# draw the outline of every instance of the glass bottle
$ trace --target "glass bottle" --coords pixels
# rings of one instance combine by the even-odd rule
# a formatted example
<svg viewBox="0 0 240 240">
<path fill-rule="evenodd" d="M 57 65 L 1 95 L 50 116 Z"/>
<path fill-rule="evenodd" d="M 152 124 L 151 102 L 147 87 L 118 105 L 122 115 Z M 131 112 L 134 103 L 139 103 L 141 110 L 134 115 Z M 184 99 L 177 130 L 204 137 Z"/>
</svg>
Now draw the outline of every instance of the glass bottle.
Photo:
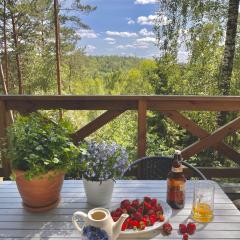
<svg viewBox="0 0 240 240">
<path fill-rule="evenodd" d="M 182 161 L 182 156 L 180 151 L 176 150 L 172 161 L 172 166 L 171 170 L 168 174 L 167 183 L 167 202 L 172 208 L 176 209 L 180 209 L 184 207 L 185 201 L 185 187 L 186 179 L 183 172 L 183 168 L 181 163 Z"/>
</svg>

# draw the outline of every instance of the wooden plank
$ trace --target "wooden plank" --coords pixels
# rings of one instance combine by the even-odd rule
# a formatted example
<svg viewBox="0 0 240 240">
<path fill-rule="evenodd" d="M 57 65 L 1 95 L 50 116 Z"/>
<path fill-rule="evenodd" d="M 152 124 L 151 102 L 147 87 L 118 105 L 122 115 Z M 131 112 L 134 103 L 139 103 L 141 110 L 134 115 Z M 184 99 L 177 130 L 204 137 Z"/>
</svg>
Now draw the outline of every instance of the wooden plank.
<svg viewBox="0 0 240 240">
<path fill-rule="evenodd" d="M 204 149 L 212 146 L 217 143 L 218 143 L 223 140 L 224 137 L 236 131 L 240 126 L 240 117 L 238 117 L 227 124 L 223 126 L 215 131 L 210 135 L 204 138 L 203 138 L 189 146 L 182 150 L 182 154 L 185 159 L 187 159 L 203 150 Z"/>
<path fill-rule="evenodd" d="M 76 142 L 88 136 L 94 132 L 99 129 L 106 124 L 120 115 L 125 111 L 123 110 L 119 111 L 115 110 L 113 111 L 107 111 L 105 112 L 94 120 L 86 125 L 82 128 L 72 135 L 72 137 L 74 140 Z"/>
<path fill-rule="evenodd" d="M 195 136 L 202 138 L 206 137 L 210 135 L 207 131 L 198 126 L 196 123 L 189 119 L 184 116 L 178 112 L 176 111 L 164 111 L 166 112 L 162 112 L 173 121 L 178 124 L 185 129 Z M 214 148 L 240 165 L 240 153 L 239 153 L 233 149 L 227 144 L 223 142 L 220 142 L 215 145 L 211 146 Z"/>
<path fill-rule="evenodd" d="M 209 179 L 214 178 L 212 177 L 219 178 L 240 178 L 240 168 L 226 168 L 208 167 L 198 167 L 199 170 Z M 194 176 L 195 176 L 193 172 L 189 169 L 185 168 L 184 171 L 187 175 Z"/>
<path fill-rule="evenodd" d="M 7 112 L 5 107 L 5 103 L 4 101 L 0 101 L 0 147 L 1 149 L 7 146 L 5 145 L 7 140 L 6 138 L 7 120 Z M 7 159 L 4 153 L 2 151 L 1 153 L 1 157 L 3 172 L 3 176 L 5 177 L 9 177 L 11 172 L 10 162 Z"/>
<path fill-rule="evenodd" d="M 147 105 L 146 101 L 143 100 L 139 100 L 138 107 L 138 158 L 144 157 L 146 154 L 146 141 L 147 125 L 147 121 L 146 116 L 147 112 Z"/>
<path fill-rule="evenodd" d="M 103 110 L 138 109 L 138 101 L 140 100 L 147 101 L 148 110 L 187 110 L 212 111 L 240 111 L 240 97 L 236 96 L 210 97 L 206 96 L 0 96 L 0 99 L 7 101 L 7 108 L 16 110 L 23 109 L 23 106 L 37 109 L 57 109 L 61 108 L 65 109 L 94 110 Z"/>
<path fill-rule="evenodd" d="M 185 95 L 113 95 L 115 96 L 109 95 L 61 95 L 63 96 L 55 95 L 7 95 L 9 96 L 4 95 L 0 95 L 0 100 L 8 101 L 17 101 L 21 100 L 34 101 L 38 101 L 45 100 L 53 102 L 61 100 L 62 101 L 84 101 L 82 100 L 89 101 L 94 101 L 105 100 L 110 101 L 114 100 L 121 101 L 139 101 L 140 99 L 148 101 L 175 101 L 188 102 L 192 102 L 197 101 L 195 102 L 210 103 L 215 102 L 219 103 L 226 102 L 230 104 L 234 102 L 240 104 L 240 96 L 207 96 Z"/>
<path fill-rule="evenodd" d="M 75 110 L 136 110 L 137 108 L 137 101 L 117 101 L 115 100 L 109 101 L 101 99 L 94 101 L 88 101 L 84 100 L 80 101 L 71 101 L 70 99 L 65 101 L 61 100 L 55 101 L 49 101 L 44 99 L 44 100 L 29 101 L 23 100 L 25 101 L 7 101 L 7 109 L 9 109 L 16 110 L 20 112 L 25 111 L 30 112 L 35 111 L 39 109 L 45 109 L 54 110 L 58 109 Z"/>
</svg>

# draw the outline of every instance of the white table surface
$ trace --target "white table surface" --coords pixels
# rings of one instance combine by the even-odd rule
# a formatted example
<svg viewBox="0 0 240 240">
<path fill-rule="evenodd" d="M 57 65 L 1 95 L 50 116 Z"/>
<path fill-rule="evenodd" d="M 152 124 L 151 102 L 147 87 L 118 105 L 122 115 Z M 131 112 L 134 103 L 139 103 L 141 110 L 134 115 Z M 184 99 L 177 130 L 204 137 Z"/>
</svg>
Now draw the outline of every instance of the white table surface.
<svg viewBox="0 0 240 240">
<path fill-rule="evenodd" d="M 82 181 L 76 180 L 68 180 L 64 182 L 62 193 L 62 198 L 61 202 L 57 208 L 46 213 L 29 213 L 21 206 L 21 199 L 16 186 L 15 182 L 7 181 L 0 183 L 0 239 L 35 239 L 49 239 L 53 240 L 60 239 L 81 239 L 78 231 L 74 229 L 71 219 L 74 212 L 78 210 L 88 211 L 89 206 L 86 202 Z M 214 215 L 214 219 L 211 223 L 205 224 L 198 224 L 196 233 L 191 235 L 189 239 L 201 240 L 240 239 L 240 213 L 220 187 L 216 184 Z M 120 180 L 115 184 L 112 202 L 113 206 L 126 198 L 130 199 L 141 198 L 147 195 L 153 197 L 166 201 L 166 181 Z M 170 236 L 163 236 L 160 230 L 155 230 L 154 232 L 132 237 L 121 237 L 118 239 L 182 239 L 182 235 L 178 234 L 178 227 L 181 222 L 188 221 L 191 210 L 192 199 L 193 195 L 193 181 L 188 181 L 186 188 L 186 203 L 184 209 L 180 210 L 174 210 L 170 221 L 173 226 L 173 230 Z"/>
</svg>

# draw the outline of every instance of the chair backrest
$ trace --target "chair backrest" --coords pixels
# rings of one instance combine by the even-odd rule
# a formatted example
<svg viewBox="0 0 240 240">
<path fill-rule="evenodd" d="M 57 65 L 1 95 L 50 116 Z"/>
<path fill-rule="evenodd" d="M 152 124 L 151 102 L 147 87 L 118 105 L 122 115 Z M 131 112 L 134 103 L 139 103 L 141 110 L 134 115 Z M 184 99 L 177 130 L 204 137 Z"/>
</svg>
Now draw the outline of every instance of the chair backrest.
<svg viewBox="0 0 240 240">
<path fill-rule="evenodd" d="M 130 165 L 126 170 L 123 175 L 123 177 L 135 177 L 136 179 L 143 180 L 161 180 L 166 179 L 168 174 L 171 169 L 172 165 L 172 158 L 170 157 L 164 157 L 158 156 L 160 157 L 145 157 L 137 160 Z M 191 169 L 198 178 L 202 179 L 206 179 L 206 177 L 197 169 L 184 161 L 181 163 Z"/>
</svg>

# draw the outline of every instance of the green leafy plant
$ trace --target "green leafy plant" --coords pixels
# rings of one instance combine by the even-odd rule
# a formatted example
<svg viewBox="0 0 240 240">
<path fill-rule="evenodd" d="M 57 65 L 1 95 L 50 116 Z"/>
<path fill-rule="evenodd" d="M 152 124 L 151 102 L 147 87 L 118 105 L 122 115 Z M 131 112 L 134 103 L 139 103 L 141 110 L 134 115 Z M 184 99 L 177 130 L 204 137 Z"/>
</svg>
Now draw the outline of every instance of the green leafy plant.
<svg viewBox="0 0 240 240">
<path fill-rule="evenodd" d="M 25 178 L 30 179 L 36 176 L 40 176 L 52 170 L 65 171 L 69 170 L 75 164 L 75 160 L 79 152 L 78 148 L 73 143 L 71 140 L 70 135 L 73 129 L 70 123 L 64 119 L 56 122 L 41 114 L 37 113 L 33 113 L 27 116 L 19 116 L 13 124 L 8 129 L 9 146 L 8 147 L 7 152 L 12 164 L 12 168 L 25 171 Z"/>
</svg>

